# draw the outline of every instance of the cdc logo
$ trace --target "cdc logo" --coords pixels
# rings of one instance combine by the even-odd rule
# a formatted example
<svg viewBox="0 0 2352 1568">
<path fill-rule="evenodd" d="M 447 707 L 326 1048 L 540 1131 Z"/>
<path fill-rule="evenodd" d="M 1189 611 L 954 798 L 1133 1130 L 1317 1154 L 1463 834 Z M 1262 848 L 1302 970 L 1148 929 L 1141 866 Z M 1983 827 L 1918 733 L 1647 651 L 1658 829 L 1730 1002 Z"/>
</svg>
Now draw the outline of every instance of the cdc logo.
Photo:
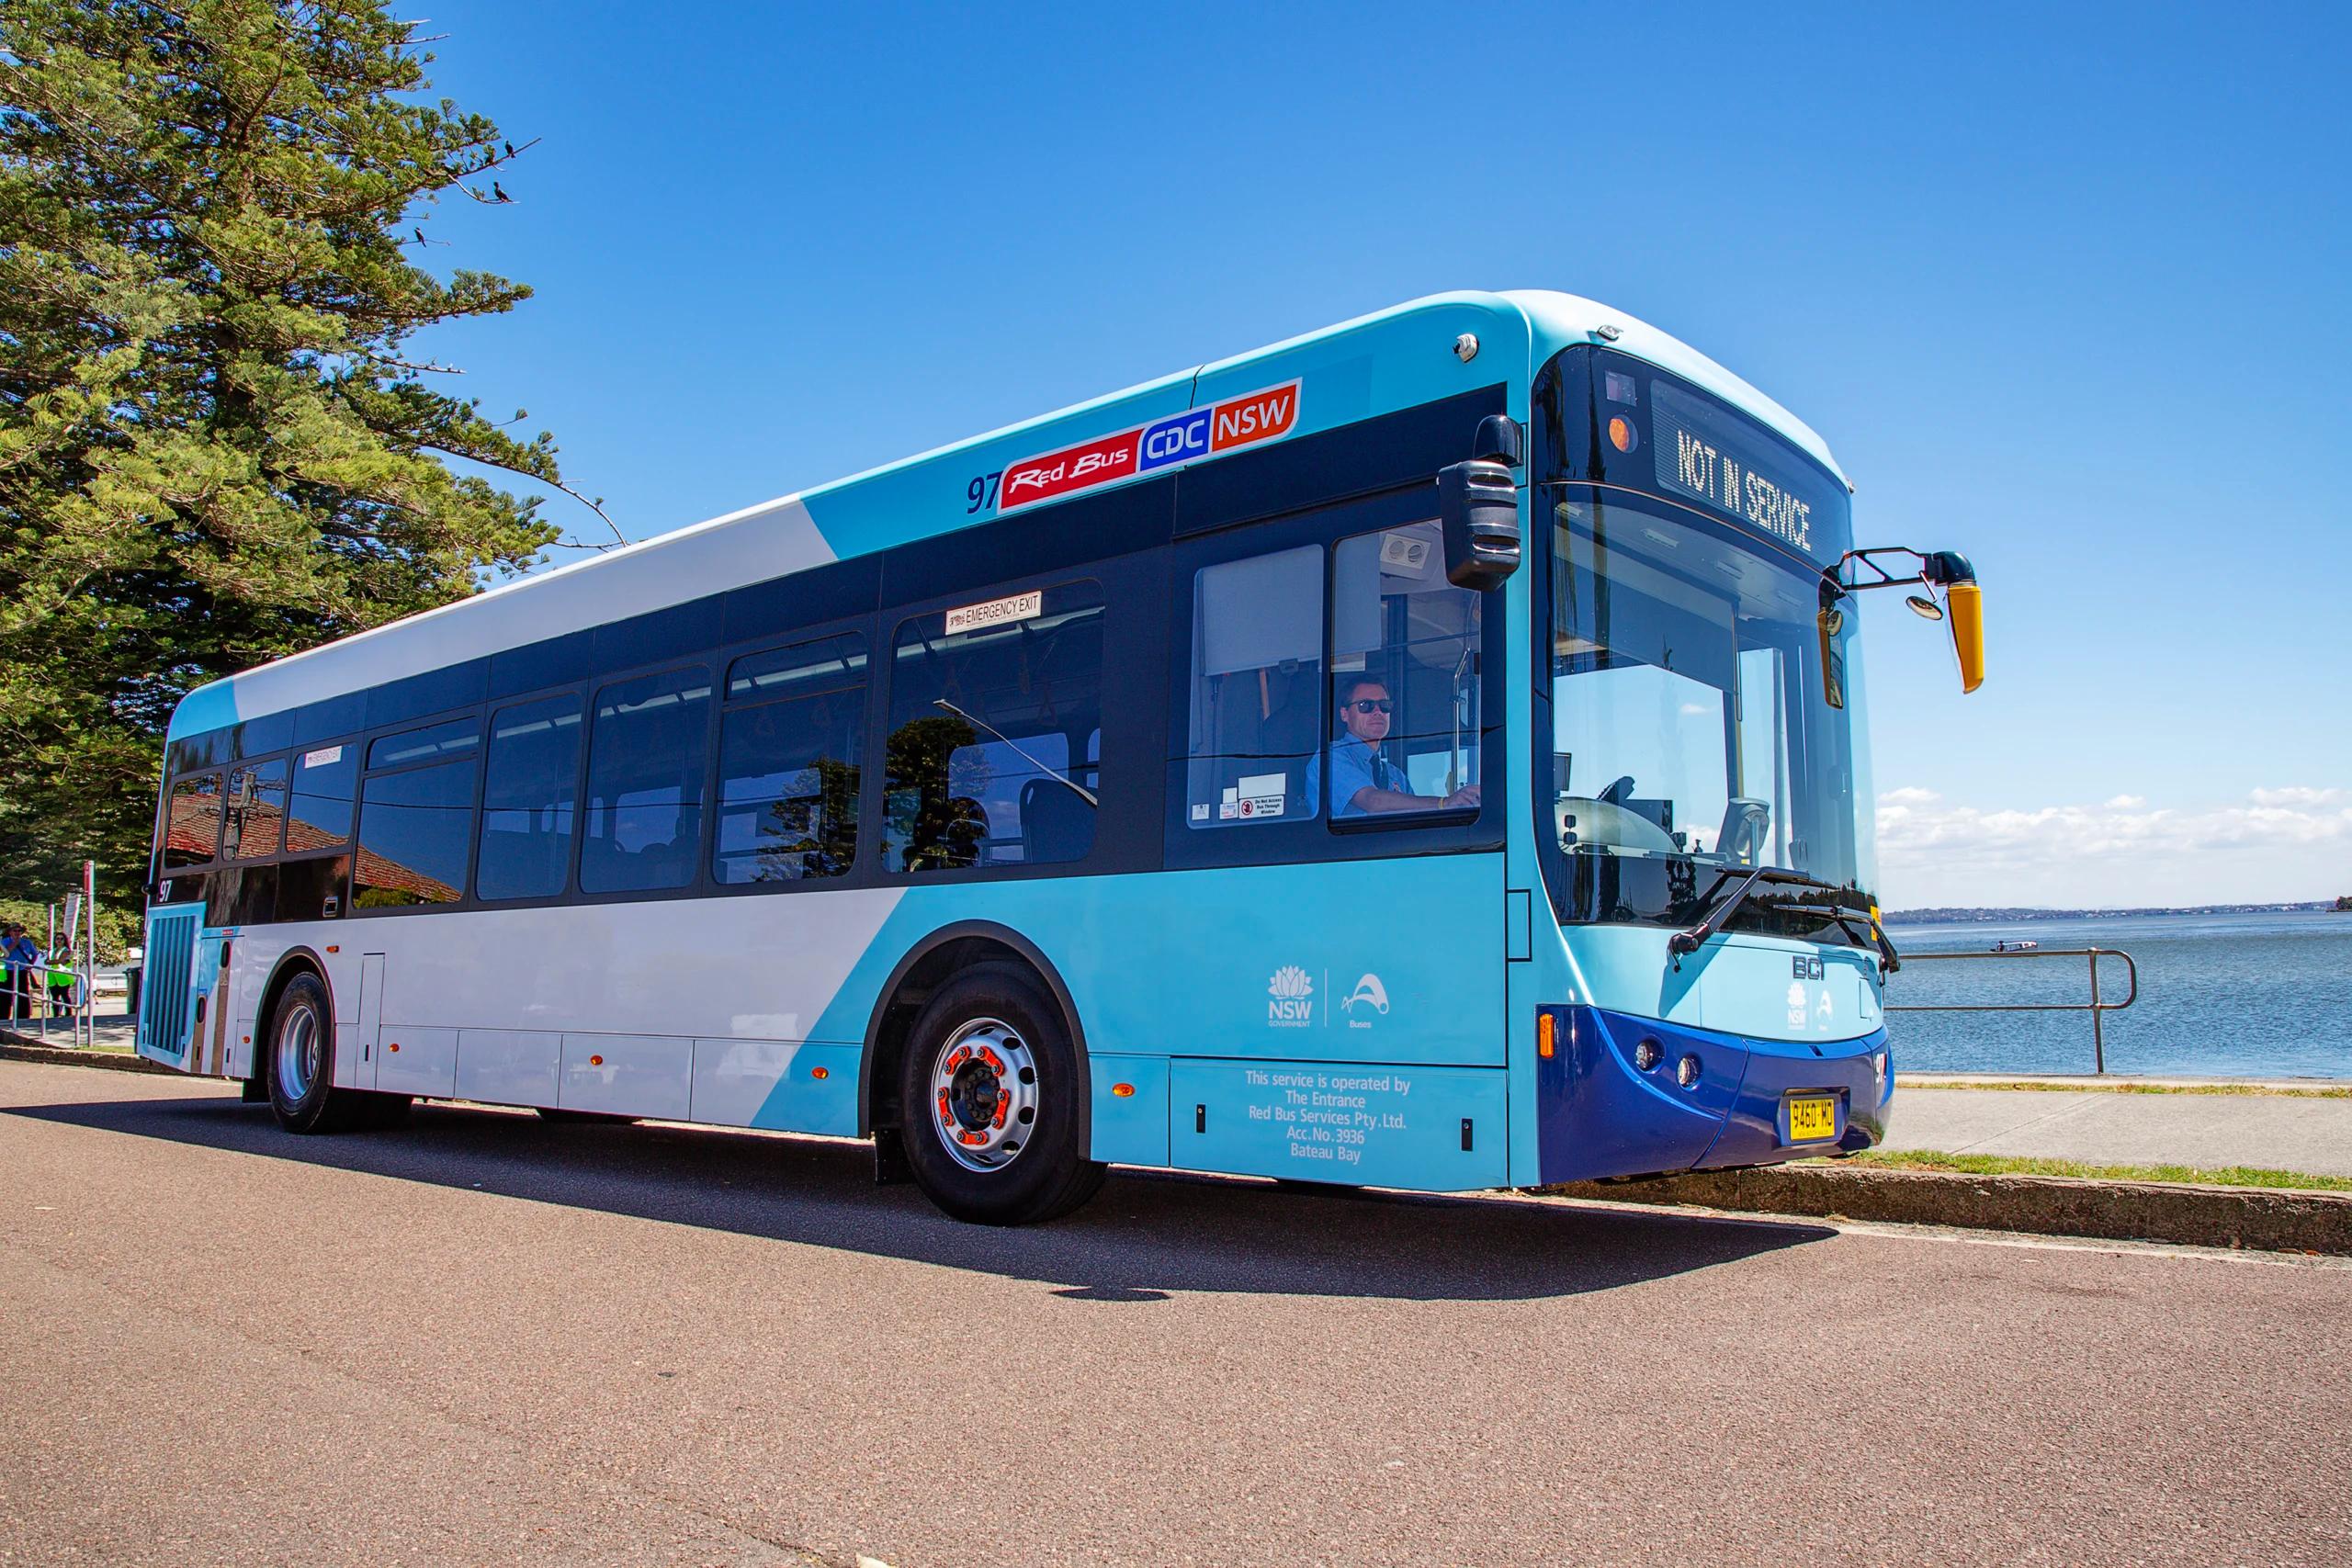
<svg viewBox="0 0 2352 1568">
<path fill-rule="evenodd" d="M 1204 407 L 1169 418 L 1144 429 L 1140 440 L 1138 471 L 1146 471 L 1205 457 L 1210 452 L 1213 408 Z"/>
</svg>

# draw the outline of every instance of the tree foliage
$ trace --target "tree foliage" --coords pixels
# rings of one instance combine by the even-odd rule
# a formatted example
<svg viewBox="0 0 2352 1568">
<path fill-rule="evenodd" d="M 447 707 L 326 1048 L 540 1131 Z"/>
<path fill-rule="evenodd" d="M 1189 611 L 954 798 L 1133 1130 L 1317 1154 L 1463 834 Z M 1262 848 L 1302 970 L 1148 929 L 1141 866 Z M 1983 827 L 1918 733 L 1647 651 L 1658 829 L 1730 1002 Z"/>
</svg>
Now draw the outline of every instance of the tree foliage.
<svg viewBox="0 0 2352 1568">
<path fill-rule="evenodd" d="M 515 152 L 488 118 L 420 98 L 431 56 L 376 0 L 304 6 L 288 0 L 0 0 L 0 889 L 64 886 L 82 855 L 99 858 L 108 894 L 135 900 L 143 869 L 164 725 L 177 698 L 205 681 L 474 592 L 486 578 L 524 569 L 559 536 L 538 506 L 443 459 L 464 458 L 562 489 L 552 437 L 519 435 L 429 383 L 444 369 L 412 358 L 407 340 L 432 324 L 512 310 L 530 290 L 486 272 L 428 272 L 423 224 L 438 196 L 503 202 L 495 173 Z"/>
</svg>

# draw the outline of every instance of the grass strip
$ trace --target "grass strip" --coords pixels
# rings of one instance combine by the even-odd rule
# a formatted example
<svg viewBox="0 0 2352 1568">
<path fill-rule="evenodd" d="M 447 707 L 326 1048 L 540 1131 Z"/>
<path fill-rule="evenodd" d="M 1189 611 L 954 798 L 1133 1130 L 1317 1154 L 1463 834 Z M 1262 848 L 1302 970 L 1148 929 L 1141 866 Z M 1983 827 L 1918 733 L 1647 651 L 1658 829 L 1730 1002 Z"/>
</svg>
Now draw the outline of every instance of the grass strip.
<svg viewBox="0 0 2352 1568">
<path fill-rule="evenodd" d="M 1921 1089 L 1947 1089 L 1981 1090 L 2112 1093 L 2117 1094 L 2240 1096 L 2334 1100 L 2352 1100 L 2352 1088 L 2275 1088 L 2260 1085 L 2225 1084 L 2168 1084 L 2086 1080 L 2081 1082 L 1966 1080 L 1955 1081 L 1923 1074 L 1920 1078 L 1905 1077 L 1899 1080 Z"/>
<path fill-rule="evenodd" d="M 2352 1192 L 2352 1179 L 2250 1167 L 2201 1168 L 2176 1165 L 2137 1166 L 2090 1164 L 2063 1159 L 1980 1155 L 1958 1155 L 1910 1150 L 1867 1150 L 1841 1161 L 1809 1160 L 1799 1163 L 1813 1165 L 1849 1165 L 1983 1176 L 2042 1176 L 2084 1179 Z"/>
</svg>

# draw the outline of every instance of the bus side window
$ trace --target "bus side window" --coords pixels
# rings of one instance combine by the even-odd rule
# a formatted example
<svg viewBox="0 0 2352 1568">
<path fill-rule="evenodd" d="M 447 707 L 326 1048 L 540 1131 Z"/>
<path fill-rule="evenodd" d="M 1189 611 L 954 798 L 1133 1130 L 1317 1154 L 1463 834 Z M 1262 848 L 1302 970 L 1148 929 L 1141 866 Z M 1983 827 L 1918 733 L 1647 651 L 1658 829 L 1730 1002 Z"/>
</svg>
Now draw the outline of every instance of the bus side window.
<svg viewBox="0 0 2352 1568">
<path fill-rule="evenodd" d="M 561 895 L 567 879 L 573 825 L 581 734 L 582 702 L 570 694 L 500 708 L 491 722 L 475 876 L 477 896 L 487 900 Z"/>
<path fill-rule="evenodd" d="M 162 863 L 164 871 L 203 865 L 215 859 L 222 821 L 222 775 L 214 773 L 175 781 L 172 785 L 165 824 Z"/>
<path fill-rule="evenodd" d="M 1216 828 L 1272 820 L 1297 820 L 1316 816 L 1313 773 L 1322 735 L 1323 551 L 1311 545 L 1203 568 L 1196 573 L 1185 818 L 1192 829 Z"/>
<path fill-rule="evenodd" d="M 885 761 L 884 864 L 892 873 L 1080 861 L 1091 852 L 1095 840 L 1098 757 L 1089 754 L 1090 739 L 1102 726 L 1104 600 L 1099 583 L 1080 581 L 905 620 L 895 637 L 889 694 L 891 725 Z"/>
<path fill-rule="evenodd" d="M 846 634 L 744 656 L 729 668 L 721 732 L 718 808 L 711 872 L 720 884 L 773 884 L 842 876 L 854 869 L 867 653 L 863 637 Z"/>
<path fill-rule="evenodd" d="M 699 858 L 712 685 L 708 669 L 695 666 L 610 683 L 598 694 L 590 755 L 580 887 L 583 894 L 684 887 L 694 881 Z"/>
<path fill-rule="evenodd" d="M 222 839 L 222 858 L 247 861 L 278 854 L 283 842 L 282 829 L 287 795 L 288 766 L 285 758 L 238 767 L 230 773 L 228 806 Z"/>
<path fill-rule="evenodd" d="M 310 748 L 296 754 L 286 848 L 289 855 L 338 847 L 350 839 L 359 748 L 356 740 Z"/>
<path fill-rule="evenodd" d="M 1450 799 L 1465 810 L 1481 783 L 1479 754 L 1483 593 L 1453 586 L 1445 576 L 1442 536 L 1435 522 L 1418 522 L 1341 539 L 1334 548 L 1332 705 L 1336 716 L 1329 758 L 1336 795 L 1345 786 L 1355 798 L 1332 802 L 1334 819 L 1444 810 Z M 1368 810 L 1356 802 L 1374 797 L 1385 802 Z M 1397 802 L 1393 796 L 1416 798 L 1418 806 Z"/>
<path fill-rule="evenodd" d="M 474 761 L 470 755 L 369 776 L 363 784 L 353 902 L 356 910 L 454 903 L 459 900 L 466 877 L 473 814 Z"/>
</svg>

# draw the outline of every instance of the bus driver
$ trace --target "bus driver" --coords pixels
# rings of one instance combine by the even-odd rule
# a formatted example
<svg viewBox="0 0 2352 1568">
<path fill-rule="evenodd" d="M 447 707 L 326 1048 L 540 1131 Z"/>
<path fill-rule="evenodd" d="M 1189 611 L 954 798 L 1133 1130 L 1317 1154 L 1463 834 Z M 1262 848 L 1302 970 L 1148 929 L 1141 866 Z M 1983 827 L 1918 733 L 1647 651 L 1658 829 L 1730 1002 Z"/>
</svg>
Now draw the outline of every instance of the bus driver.
<svg viewBox="0 0 2352 1568">
<path fill-rule="evenodd" d="M 1334 739 L 1330 749 L 1331 792 L 1338 817 L 1479 806 L 1481 791 L 1476 784 L 1465 784 L 1441 797 L 1410 793 L 1404 767 L 1387 761 L 1381 745 L 1390 732 L 1393 704 L 1383 681 L 1367 674 L 1342 682 L 1339 718 L 1346 733 Z"/>
</svg>

